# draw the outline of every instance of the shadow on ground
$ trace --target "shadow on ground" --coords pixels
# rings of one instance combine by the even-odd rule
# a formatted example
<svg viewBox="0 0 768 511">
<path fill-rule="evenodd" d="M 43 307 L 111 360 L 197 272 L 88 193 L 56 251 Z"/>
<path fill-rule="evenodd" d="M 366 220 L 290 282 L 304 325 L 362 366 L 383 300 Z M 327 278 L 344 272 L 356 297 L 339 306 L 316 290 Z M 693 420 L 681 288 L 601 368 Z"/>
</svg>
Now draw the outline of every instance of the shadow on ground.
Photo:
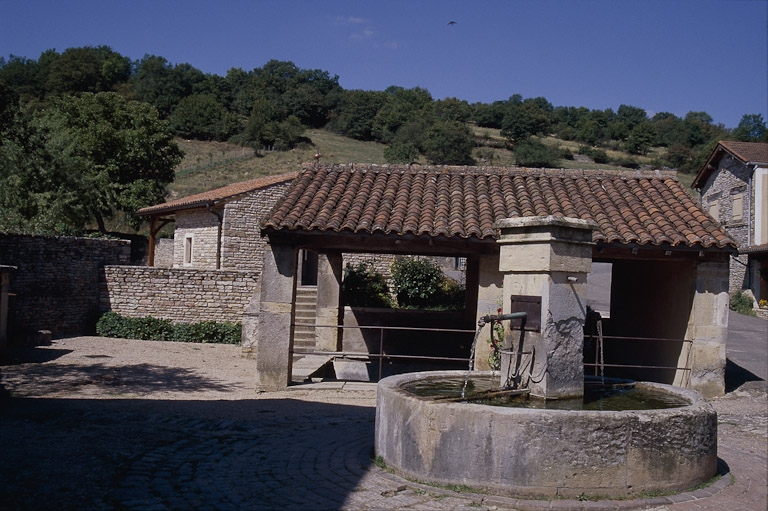
<svg viewBox="0 0 768 511">
<path fill-rule="evenodd" d="M 233 401 L 195 401 L 9 398 L 0 399 L 0 437 L 3 441 L 0 469 L 0 508 L 5 509 L 175 509 L 282 509 L 313 508 L 312 503 L 325 509 L 340 509 L 371 463 L 375 409 L 368 407 L 318 403 L 291 399 L 260 399 Z"/>
<path fill-rule="evenodd" d="M 23 374 L 15 378 L 12 374 L 3 378 L 5 387 L 12 393 L 20 393 L 27 397 L 42 396 L 70 391 L 77 388 L 87 387 L 96 391 L 113 395 L 118 394 L 147 394 L 153 392 L 176 392 L 180 391 L 191 392 L 203 390 L 212 391 L 227 391 L 237 387 L 234 384 L 205 377 L 189 369 L 143 364 L 109 366 L 99 363 L 84 365 L 73 364 L 61 365 L 32 364 L 26 367 Z"/>
<path fill-rule="evenodd" d="M 725 389 L 726 393 L 732 392 L 748 382 L 757 381 L 763 381 L 763 379 L 737 364 L 731 360 L 727 358 L 725 372 Z"/>
</svg>

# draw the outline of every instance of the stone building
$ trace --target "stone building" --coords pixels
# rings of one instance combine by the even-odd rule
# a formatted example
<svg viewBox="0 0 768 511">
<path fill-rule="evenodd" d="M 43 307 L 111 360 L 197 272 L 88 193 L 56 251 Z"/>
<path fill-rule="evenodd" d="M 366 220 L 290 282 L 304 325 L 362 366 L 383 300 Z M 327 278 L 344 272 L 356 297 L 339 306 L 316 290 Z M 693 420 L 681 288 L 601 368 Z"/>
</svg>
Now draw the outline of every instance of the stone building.
<svg viewBox="0 0 768 511">
<path fill-rule="evenodd" d="M 699 198 L 702 208 L 722 224 L 738 245 L 739 253 L 733 255 L 729 263 L 730 283 L 730 292 L 749 291 L 754 295 L 756 306 L 758 300 L 768 300 L 768 143 L 720 141 L 697 174 L 692 186 L 699 191 Z"/>
<path fill-rule="evenodd" d="M 172 248 L 165 257 L 162 265 L 175 268 L 214 270 L 260 271 L 264 242 L 259 235 L 258 224 L 283 194 L 292 180 L 298 175 L 295 171 L 232 184 L 224 187 L 140 209 L 136 215 L 150 217 L 150 251 L 148 266 L 156 266 L 157 234 L 168 223 L 175 222 L 175 227 Z"/>
</svg>

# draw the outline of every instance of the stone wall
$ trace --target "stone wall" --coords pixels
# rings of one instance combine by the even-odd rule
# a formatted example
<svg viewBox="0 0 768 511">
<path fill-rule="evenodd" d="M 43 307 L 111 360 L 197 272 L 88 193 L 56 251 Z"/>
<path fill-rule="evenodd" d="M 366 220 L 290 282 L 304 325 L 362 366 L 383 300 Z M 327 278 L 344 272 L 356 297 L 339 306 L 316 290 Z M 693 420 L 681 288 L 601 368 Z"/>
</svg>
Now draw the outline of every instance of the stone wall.
<svg viewBox="0 0 768 511">
<path fill-rule="evenodd" d="M 92 330 L 99 311 L 99 282 L 105 265 L 129 264 L 131 246 L 129 241 L 123 240 L 0 234 L 0 265 L 9 265 L 17 267 L 11 276 L 10 292 L 16 294 L 11 299 L 9 307 L 9 344 L 20 344 L 39 330 L 50 330 L 53 336 L 88 333 Z"/>
<path fill-rule="evenodd" d="M 105 266 L 104 278 L 101 284 L 101 312 L 109 310 L 128 317 L 153 317 L 169 319 L 175 322 L 221 321 L 241 322 L 247 306 L 256 289 L 257 273 L 226 270 L 204 270 L 127 266 Z"/>
<path fill-rule="evenodd" d="M 213 212 L 202 208 L 177 213 L 174 237 L 173 266 L 177 268 L 216 269 L 217 259 L 217 251 L 219 236 L 218 218 Z M 186 254 L 189 249 L 189 256 Z M 221 210 L 217 213 L 221 214 Z"/>
<path fill-rule="evenodd" d="M 701 190 L 701 198 L 702 208 L 709 213 L 719 221 L 741 248 L 749 246 L 751 241 L 750 231 L 755 222 L 755 203 L 754 190 L 750 188 L 750 179 L 753 169 L 730 156 L 726 156 L 720 160 L 717 171 L 713 173 L 714 178 L 709 181 Z M 730 284 L 729 289 L 731 293 L 748 287 L 746 267 L 749 258 L 745 255 L 732 258 L 730 265 Z"/>
<path fill-rule="evenodd" d="M 222 236 L 222 253 L 221 268 L 226 269 L 246 271 L 261 271 L 266 240 L 260 236 L 260 223 L 286 191 L 290 184 L 290 181 L 260 189 L 247 195 L 227 203 L 224 209 L 224 214 Z"/>
</svg>

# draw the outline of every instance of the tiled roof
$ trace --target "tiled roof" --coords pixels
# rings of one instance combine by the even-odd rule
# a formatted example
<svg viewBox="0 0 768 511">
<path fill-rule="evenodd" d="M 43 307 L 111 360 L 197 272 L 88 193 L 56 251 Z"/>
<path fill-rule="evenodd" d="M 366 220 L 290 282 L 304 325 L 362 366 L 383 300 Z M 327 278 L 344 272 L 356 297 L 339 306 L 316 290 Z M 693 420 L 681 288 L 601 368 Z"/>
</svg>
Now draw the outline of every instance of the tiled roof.
<svg viewBox="0 0 768 511">
<path fill-rule="evenodd" d="M 720 144 L 722 146 L 738 158 L 745 163 L 757 163 L 764 164 L 768 163 L 768 143 L 728 141 L 721 141 Z"/>
<path fill-rule="evenodd" d="M 698 207 L 696 202 L 679 182 L 674 172 L 608 171 L 470 167 L 423 166 L 329 165 L 311 166 L 307 163 L 284 197 L 262 223 L 262 228 L 269 230 L 329 231 L 339 233 L 357 233 L 487 239 L 496 237 L 494 222 L 507 217 L 543 216 L 569 217 L 594 220 L 600 228 L 592 234 L 595 242 L 628 244 L 734 248 L 736 244 L 715 221 Z"/>
<path fill-rule="evenodd" d="M 140 216 L 172 213 L 176 211 L 216 204 L 259 189 L 290 181 L 297 177 L 298 172 L 290 172 L 277 175 L 262 177 L 247 181 L 231 184 L 223 187 L 141 209 L 135 213 Z"/>
<path fill-rule="evenodd" d="M 698 172 L 693 182 L 693 187 L 699 189 L 703 187 L 708 180 L 711 174 L 717 169 L 719 160 L 723 157 L 724 154 L 729 153 L 745 164 L 758 164 L 762 166 L 768 165 L 768 143 L 729 141 L 720 141 L 709 156 L 707 160 Z"/>
</svg>

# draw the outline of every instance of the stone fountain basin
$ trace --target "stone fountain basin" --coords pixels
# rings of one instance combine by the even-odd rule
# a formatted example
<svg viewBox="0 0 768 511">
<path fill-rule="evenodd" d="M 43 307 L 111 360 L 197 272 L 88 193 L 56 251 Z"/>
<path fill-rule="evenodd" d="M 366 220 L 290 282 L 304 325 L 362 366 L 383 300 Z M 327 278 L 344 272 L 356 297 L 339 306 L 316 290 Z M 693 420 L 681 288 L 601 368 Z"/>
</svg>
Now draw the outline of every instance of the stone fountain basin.
<svg viewBox="0 0 768 511">
<path fill-rule="evenodd" d="M 461 485 L 497 494 L 536 497 L 626 497 L 648 492 L 682 492 L 711 479 L 717 472 L 717 415 L 697 392 L 655 383 L 636 384 L 655 391 L 673 393 L 685 398 L 691 405 L 675 408 L 637 411 L 578 411 L 501 407 L 461 402 L 440 402 L 428 397 L 417 396 L 401 388 L 405 384 L 426 378 L 437 379 L 466 375 L 465 370 L 411 373 L 383 378 L 378 385 L 374 449 L 390 469 L 407 478 L 440 485 Z M 490 373 L 472 372 L 473 377 L 490 377 Z"/>
</svg>

